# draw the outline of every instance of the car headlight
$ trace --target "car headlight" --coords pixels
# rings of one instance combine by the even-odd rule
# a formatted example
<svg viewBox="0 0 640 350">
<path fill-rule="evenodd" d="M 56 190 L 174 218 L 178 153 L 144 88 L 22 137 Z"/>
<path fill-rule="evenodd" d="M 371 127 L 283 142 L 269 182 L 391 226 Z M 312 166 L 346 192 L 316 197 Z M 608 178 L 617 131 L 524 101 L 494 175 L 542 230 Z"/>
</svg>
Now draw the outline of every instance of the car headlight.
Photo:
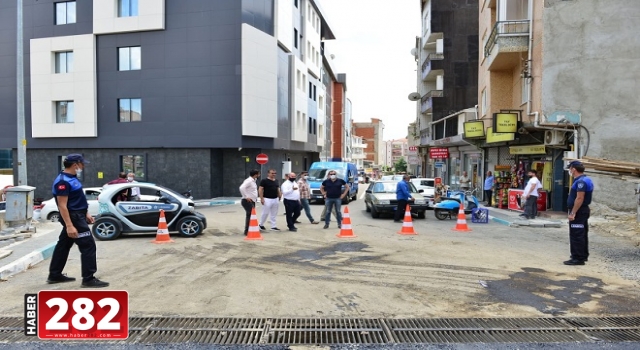
<svg viewBox="0 0 640 350">
<path fill-rule="evenodd" d="M 425 200 L 415 200 L 415 204 L 419 204 L 421 205 L 425 204 Z"/>
<path fill-rule="evenodd" d="M 386 205 L 390 204 L 390 200 L 380 200 L 379 199 L 378 204 L 382 205 Z"/>
</svg>

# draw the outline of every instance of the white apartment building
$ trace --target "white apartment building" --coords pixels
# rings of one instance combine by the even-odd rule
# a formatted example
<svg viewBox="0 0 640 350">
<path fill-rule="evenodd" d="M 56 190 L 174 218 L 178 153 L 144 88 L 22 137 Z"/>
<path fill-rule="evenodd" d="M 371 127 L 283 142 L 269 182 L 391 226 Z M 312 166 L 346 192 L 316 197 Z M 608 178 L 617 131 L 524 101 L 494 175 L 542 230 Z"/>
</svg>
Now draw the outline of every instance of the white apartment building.
<svg viewBox="0 0 640 350">
<path fill-rule="evenodd" d="M 408 162 L 408 141 L 405 137 L 405 139 L 400 139 L 385 141 L 385 154 L 384 165 L 389 167 L 393 167 L 396 162 L 403 158 Z"/>
<path fill-rule="evenodd" d="M 351 139 L 351 146 L 352 152 L 351 159 L 352 157 L 352 162 L 356 164 L 357 168 L 359 171 L 364 169 L 364 164 L 365 154 L 364 150 L 367 146 L 367 144 L 363 142 L 363 137 L 353 135 Z"/>
</svg>

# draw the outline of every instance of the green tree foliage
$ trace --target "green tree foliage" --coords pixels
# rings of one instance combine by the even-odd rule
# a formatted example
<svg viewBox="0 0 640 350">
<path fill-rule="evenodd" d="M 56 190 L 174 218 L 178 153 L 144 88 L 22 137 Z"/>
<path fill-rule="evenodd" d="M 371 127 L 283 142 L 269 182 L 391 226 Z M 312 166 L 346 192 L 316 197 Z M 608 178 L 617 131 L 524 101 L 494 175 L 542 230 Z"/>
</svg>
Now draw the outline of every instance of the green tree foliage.
<svg viewBox="0 0 640 350">
<path fill-rule="evenodd" d="M 396 172 L 406 172 L 407 168 L 407 163 L 404 158 L 400 158 L 394 165 Z"/>
</svg>

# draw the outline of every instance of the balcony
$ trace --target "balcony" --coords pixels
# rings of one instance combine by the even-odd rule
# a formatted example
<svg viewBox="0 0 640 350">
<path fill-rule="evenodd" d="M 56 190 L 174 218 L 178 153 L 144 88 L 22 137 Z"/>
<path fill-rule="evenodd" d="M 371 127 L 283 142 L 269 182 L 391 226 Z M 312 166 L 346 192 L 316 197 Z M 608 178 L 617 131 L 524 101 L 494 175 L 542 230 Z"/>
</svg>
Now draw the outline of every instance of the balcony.
<svg viewBox="0 0 640 350">
<path fill-rule="evenodd" d="M 431 90 L 421 98 L 421 112 L 424 113 L 431 113 L 433 108 L 433 99 L 436 98 L 443 97 L 443 91 L 441 90 Z"/>
<path fill-rule="evenodd" d="M 422 65 L 421 76 L 423 81 L 435 81 L 437 76 L 444 74 L 444 64 L 443 60 L 444 56 L 443 54 L 434 53 L 430 53 Z"/>
<path fill-rule="evenodd" d="M 529 32 L 530 20 L 521 20 L 519 21 L 502 21 L 495 24 L 491 33 L 484 47 L 484 54 L 486 59 L 488 70 L 493 71 L 508 70 L 520 65 L 521 52 L 527 52 L 529 45 Z"/>
<path fill-rule="evenodd" d="M 423 48 L 428 48 L 428 45 L 431 44 L 433 45 L 437 39 L 443 39 L 443 27 L 442 23 L 438 20 L 434 20 L 432 19 L 427 30 L 424 33 L 422 39 Z"/>
</svg>

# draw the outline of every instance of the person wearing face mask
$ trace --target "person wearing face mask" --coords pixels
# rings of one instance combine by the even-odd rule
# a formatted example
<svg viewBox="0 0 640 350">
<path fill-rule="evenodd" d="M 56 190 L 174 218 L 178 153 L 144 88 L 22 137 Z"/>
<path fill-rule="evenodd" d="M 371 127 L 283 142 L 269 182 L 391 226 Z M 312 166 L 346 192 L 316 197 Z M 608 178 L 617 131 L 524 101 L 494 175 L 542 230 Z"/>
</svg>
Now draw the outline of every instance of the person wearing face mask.
<svg viewBox="0 0 640 350">
<path fill-rule="evenodd" d="M 289 231 L 296 232 L 295 222 L 296 222 L 301 213 L 300 197 L 300 193 L 298 185 L 296 182 L 296 173 L 290 173 L 288 177 L 288 181 L 284 182 L 281 187 L 281 191 L 284 199 L 285 212 L 286 216 L 287 224 Z"/>
<path fill-rule="evenodd" d="M 131 191 L 130 193 L 129 200 L 134 201 L 136 201 L 140 200 L 140 188 L 138 187 L 133 187 L 129 190 Z M 133 173 L 128 173 L 127 176 L 127 182 L 130 183 L 135 183 L 135 174 Z"/>
<path fill-rule="evenodd" d="M 574 180 L 570 190 L 567 205 L 569 211 L 568 215 L 569 223 L 570 249 L 571 254 L 570 260 L 564 261 L 564 265 L 584 265 L 588 258 L 589 254 L 588 247 L 588 220 L 590 216 L 590 210 L 589 206 L 591 202 L 594 185 L 591 179 L 584 175 L 585 166 L 579 161 L 572 161 L 569 165 L 569 174 Z"/>
<path fill-rule="evenodd" d="M 310 207 L 309 203 L 311 196 L 310 187 L 308 181 L 308 172 L 304 171 L 306 172 L 302 172 L 298 183 L 300 194 L 300 202 L 304 210 L 307 217 L 312 224 L 318 224 L 319 222 L 314 220 L 313 216 L 312 216 Z"/>
<path fill-rule="evenodd" d="M 74 277 L 69 277 L 62 273 L 66 264 L 70 250 L 74 244 L 78 245 L 81 255 L 82 287 L 93 288 L 108 287 L 109 283 L 97 279 L 94 275 L 97 270 L 96 245 L 88 225 L 93 223 L 94 219 L 88 212 L 88 203 L 82 185 L 78 179 L 82 172 L 87 161 L 79 154 L 69 154 L 63 162 L 65 168 L 54 180 L 52 188 L 53 195 L 60 212 L 60 217 L 59 221 L 63 226 L 59 239 L 54 249 L 50 264 L 47 282 L 51 284 L 75 281 Z"/>
<path fill-rule="evenodd" d="M 273 169 L 269 169 L 268 174 L 266 179 L 262 179 L 259 185 L 259 195 L 262 206 L 263 204 L 263 209 L 259 225 L 260 230 L 266 230 L 264 225 L 268 216 L 271 223 L 271 229 L 275 231 L 280 231 L 276 224 L 276 218 L 279 206 L 279 202 L 282 196 L 278 180 L 276 178 L 276 171 Z"/>
<path fill-rule="evenodd" d="M 341 208 L 342 199 L 350 192 L 350 186 L 343 180 L 337 178 L 337 172 L 333 170 L 328 171 L 329 179 L 323 181 L 320 189 L 325 201 L 326 214 L 324 218 L 325 222 L 324 229 L 328 229 L 331 217 L 331 213 L 332 207 L 335 211 L 338 226 L 338 228 L 341 228 L 342 217 Z"/>
</svg>

